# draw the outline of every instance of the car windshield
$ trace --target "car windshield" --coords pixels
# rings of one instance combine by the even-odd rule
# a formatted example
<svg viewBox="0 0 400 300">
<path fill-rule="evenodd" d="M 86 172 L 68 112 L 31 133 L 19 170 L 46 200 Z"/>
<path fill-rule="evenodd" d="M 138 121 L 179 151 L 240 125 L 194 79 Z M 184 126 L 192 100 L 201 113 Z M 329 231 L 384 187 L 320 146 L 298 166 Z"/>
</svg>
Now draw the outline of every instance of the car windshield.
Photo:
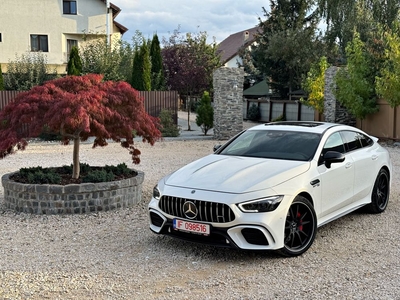
<svg viewBox="0 0 400 300">
<path fill-rule="evenodd" d="M 226 155 L 267 158 L 276 159 L 291 160 L 308 161 L 312 159 L 320 141 L 320 134 L 307 132 L 289 131 L 267 130 L 249 130 L 244 132 L 226 146 L 219 154 Z"/>
</svg>

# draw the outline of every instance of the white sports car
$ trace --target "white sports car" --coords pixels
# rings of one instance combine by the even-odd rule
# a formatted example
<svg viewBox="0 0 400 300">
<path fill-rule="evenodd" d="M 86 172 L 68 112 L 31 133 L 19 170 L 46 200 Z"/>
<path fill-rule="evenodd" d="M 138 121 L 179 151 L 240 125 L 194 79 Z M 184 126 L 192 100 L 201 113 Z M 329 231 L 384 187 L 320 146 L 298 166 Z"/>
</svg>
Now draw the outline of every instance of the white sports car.
<svg viewBox="0 0 400 300">
<path fill-rule="evenodd" d="M 388 152 L 377 143 L 378 139 L 370 136 L 354 127 L 330 123 L 312 122 L 278 122 L 255 126 L 242 132 L 223 145 L 215 149 L 214 153 L 191 163 L 160 180 L 154 190 L 149 207 L 150 227 L 153 232 L 192 241 L 220 246 L 251 250 L 277 250 L 282 254 L 288 256 L 296 256 L 305 252 L 313 243 L 318 227 L 364 206 L 372 213 L 382 213 L 388 205 L 391 177 L 391 162 Z"/>
</svg>

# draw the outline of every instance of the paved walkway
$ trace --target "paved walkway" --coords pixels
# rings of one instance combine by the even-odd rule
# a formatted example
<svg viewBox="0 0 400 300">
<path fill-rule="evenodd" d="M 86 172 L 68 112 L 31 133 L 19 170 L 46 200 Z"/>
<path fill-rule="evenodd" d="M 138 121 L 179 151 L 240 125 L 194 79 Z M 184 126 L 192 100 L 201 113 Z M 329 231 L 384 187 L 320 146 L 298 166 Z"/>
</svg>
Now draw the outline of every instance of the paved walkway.
<svg viewBox="0 0 400 300">
<path fill-rule="evenodd" d="M 180 133 L 179 137 L 172 139 L 213 139 L 213 129 L 211 129 L 207 132 L 207 136 L 204 135 L 201 128 L 197 125 L 195 121 L 197 116 L 196 113 L 190 113 L 189 119 L 190 121 L 190 126 L 191 130 L 189 132 L 188 129 L 188 113 L 184 111 L 178 111 L 178 126 L 180 129 Z"/>
</svg>

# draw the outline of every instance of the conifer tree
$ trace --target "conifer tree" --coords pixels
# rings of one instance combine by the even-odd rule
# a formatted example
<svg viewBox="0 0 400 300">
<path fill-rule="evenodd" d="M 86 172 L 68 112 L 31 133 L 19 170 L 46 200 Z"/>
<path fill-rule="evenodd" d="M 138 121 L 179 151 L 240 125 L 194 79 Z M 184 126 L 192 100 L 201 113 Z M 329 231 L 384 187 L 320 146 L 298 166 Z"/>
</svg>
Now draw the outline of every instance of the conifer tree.
<svg viewBox="0 0 400 300">
<path fill-rule="evenodd" d="M 197 112 L 196 123 L 199 127 L 200 126 L 205 136 L 206 135 L 207 135 L 208 130 L 212 128 L 213 128 L 213 118 L 214 114 L 212 105 L 211 104 L 211 99 L 209 93 L 205 91 L 200 101 L 200 105 L 198 107 L 196 111 Z"/>
<path fill-rule="evenodd" d="M 76 75 L 78 76 L 82 74 L 82 61 L 79 55 L 79 51 L 77 47 L 73 46 L 75 47 L 72 47 L 69 57 L 67 68 L 67 74 L 70 75 Z"/>
<path fill-rule="evenodd" d="M 150 48 L 151 68 L 151 84 L 152 90 L 163 90 L 165 85 L 165 78 L 164 76 L 162 60 L 160 44 L 157 34 L 154 34 L 151 44 Z"/>
</svg>

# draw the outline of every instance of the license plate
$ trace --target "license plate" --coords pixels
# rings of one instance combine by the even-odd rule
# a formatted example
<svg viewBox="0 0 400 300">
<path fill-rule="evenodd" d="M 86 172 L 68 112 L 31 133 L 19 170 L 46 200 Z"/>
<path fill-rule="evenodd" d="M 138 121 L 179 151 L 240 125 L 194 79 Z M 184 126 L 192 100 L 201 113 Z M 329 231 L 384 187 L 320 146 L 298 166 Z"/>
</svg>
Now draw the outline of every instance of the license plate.
<svg viewBox="0 0 400 300">
<path fill-rule="evenodd" d="M 176 230 L 184 231 L 202 235 L 209 235 L 210 233 L 210 225 L 201 223 L 190 222 L 178 219 L 174 219 L 173 222 L 173 228 Z"/>
</svg>

